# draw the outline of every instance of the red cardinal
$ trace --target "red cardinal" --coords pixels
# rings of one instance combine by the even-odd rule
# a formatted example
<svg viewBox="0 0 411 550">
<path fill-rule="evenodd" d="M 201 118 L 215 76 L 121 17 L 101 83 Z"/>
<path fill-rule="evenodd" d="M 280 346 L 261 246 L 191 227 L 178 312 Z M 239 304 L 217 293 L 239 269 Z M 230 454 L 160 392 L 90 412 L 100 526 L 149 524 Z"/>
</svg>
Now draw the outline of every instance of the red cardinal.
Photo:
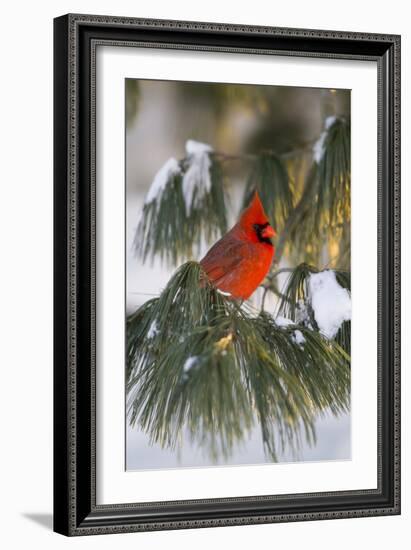
<svg viewBox="0 0 411 550">
<path fill-rule="evenodd" d="M 230 295 L 236 299 L 248 299 L 264 279 L 271 265 L 275 250 L 270 238 L 276 235 L 275 231 L 270 225 L 257 192 L 256 192 L 251 203 L 243 212 L 238 222 L 229 232 L 216 242 L 200 262 L 202 267 L 214 285 L 221 291 Z"/>
</svg>

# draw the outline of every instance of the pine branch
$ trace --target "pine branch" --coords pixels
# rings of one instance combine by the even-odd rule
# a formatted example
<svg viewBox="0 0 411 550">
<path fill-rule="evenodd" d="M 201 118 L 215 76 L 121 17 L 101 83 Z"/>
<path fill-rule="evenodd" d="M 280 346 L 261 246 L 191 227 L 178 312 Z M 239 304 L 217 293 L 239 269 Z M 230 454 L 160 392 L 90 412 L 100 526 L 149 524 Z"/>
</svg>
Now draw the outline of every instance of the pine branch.
<svg viewBox="0 0 411 550">
<path fill-rule="evenodd" d="M 284 226 L 286 221 L 289 217 L 293 207 L 293 199 L 292 188 L 287 169 L 284 163 L 280 157 L 272 153 L 266 152 L 258 156 L 255 163 L 246 187 L 243 204 L 243 208 L 247 207 L 255 192 L 258 191 L 259 195 L 272 226 L 278 231 Z"/>
<path fill-rule="evenodd" d="M 190 196 L 184 192 L 184 178 L 191 166 L 189 160 L 185 159 L 178 163 L 179 168 L 164 175 L 165 179 L 160 186 L 159 192 L 150 200 L 146 200 L 136 234 L 133 247 L 144 262 L 150 259 L 158 258 L 170 265 L 177 265 L 183 261 L 196 255 L 202 240 L 211 241 L 216 239 L 227 231 L 226 206 L 226 200 L 220 163 L 216 159 L 210 160 L 209 174 L 210 188 L 205 190 L 202 182 L 195 178 L 205 174 L 203 170 L 191 177 L 191 183 Z"/>
<path fill-rule="evenodd" d="M 309 279 L 312 274 L 318 274 L 319 270 L 315 267 L 303 263 L 292 270 L 283 290 L 282 291 L 283 297 L 280 303 L 279 310 L 279 314 L 284 316 L 298 323 L 318 331 L 319 329 L 312 306 L 308 283 Z M 334 340 L 350 355 L 351 339 L 351 321 L 344 321 L 341 325 Z M 335 274 L 336 280 L 341 288 L 351 291 L 350 282 L 350 273 L 346 271 L 336 270 L 332 270 Z"/>
<path fill-rule="evenodd" d="M 277 264 L 279 264 L 284 252 L 285 247 L 291 236 L 295 235 L 296 228 L 298 227 L 304 215 L 312 205 L 316 193 L 317 173 L 317 167 L 315 163 L 308 172 L 303 193 L 298 203 L 294 208 L 288 217 L 284 227 L 279 237 L 276 248 L 275 260 Z M 305 234 L 305 239 L 309 238 L 309 235 Z"/>
<path fill-rule="evenodd" d="M 137 423 L 156 442 L 165 447 L 175 448 L 187 429 L 192 440 L 208 448 L 212 457 L 231 454 L 234 445 L 243 440 L 256 423 L 261 427 L 265 451 L 275 461 L 279 449 L 297 449 L 303 432 L 308 442 L 315 440 L 314 421 L 316 416 L 329 408 L 336 414 L 349 407 L 349 358 L 338 344 L 301 325 L 285 328 L 277 326 L 273 318 L 265 314 L 253 317 L 236 302 L 229 300 L 212 287 L 198 263 L 188 262 L 177 271 L 161 295 L 145 304 L 127 320 L 127 376 L 128 414 L 131 424 Z"/>
<path fill-rule="evenodd" d="M 288 150 L 283 152 L 273 150 L 269 150 L 265 152 L 265 154 L 274 156 L 279 158 L 283 160 L 296 158 L 302 156 L 307 153 L 312 151 L 312 148 L 316 141 L 315 139 L 311 141 L 307 141 L 302 145 Z M 228 154 L 222 151 L 213 151 L 212 155 L 220 160 L 227 161 L 258 161 L 261 155 L 257 154 L 244 153 L 238 154 Z"/>
<path fill-rule="evenodd" d="M 283 300 L 288 300 L 288 298 L 278 290 L 276 279 L 276 277 L 282 273 L 292 273 L 294 270 L 294 268 L 282 268 L 271 272 L 267 275 L 266 280 L 261 286 L 264 289 L 262 297 L 260 309 L 262 313 L 264 310 L 265 302 L 267 294 L 270 291 L 274 293 L 275 295 Z"/>
<path fill-rule="evenodd" d="M 299 201 L 288 217 L 284 228 L 279 237 L 276 249 L 276 263 L 280 262 L 287 244 L 293 254 L 305 258 L 310 257 L 317 262 L 324 242 L 333 239 L 343 244 L 347 250 L 348 262 L 349 266 L 349 242 L 346 238 L 346 227 L 350 222 L 350 124 L 343 118 L 328 117 L 325 128 L 313 149 L 314 161 L 306 176 L 304 187 Z"/>
<path fill-rule="evenodd" d="M 203 169 L 197 171 L 188 193 L 185 184 L 193 164 L 199 156 L 189 155 L 178 163 L 178 171 L 170 172 L 154 200 L 146 200 L 135 240 L 135 248 L 144 261 L 157 257 L 173 266 L 194 256 L 203 240 L 212 242 L 227 231 L 226 200 L 221 162 L 229 160 L 251 160 L 253 165 L 244 196 L 243 206 L 247 205 L 254 191 L 258 190 L 271 223 L 280 234 L 276 248 L 276 263 L 280 262 L 287 244 L 293 256 L 309 257 L 317 263 L 324 239 L 339 244 L 345 265 L 349 265 L 350 243 L 349 237 L 350 207 L 350 126 L 344 118 L 328 117 L 323 133 L 312 148 L 315 160 L 307 173 L 302 193 L 298 203 L 294 205 L 297 192 L 295 184 L 289 175 L 285 159 L 303 154 L 307 148 L 281 155 L 269 151 L 258 155 L 232 155 L 214 151 L 209 146 L 201 145 L 208 148 L 202 160 L 209 163 L 209 171 Z"/>
<path fill-rule="evenodd" d="M 327 212 L 328 222 L 331 227 L 341 222 L 345 219 L 349 219 L 350 203 L 350 185 L 351 181 L 350 174 L 350 125 L 345 119 L 341 118 L 329 117 L 326 122 L 326 129 L 323 134 L 324 138 L 323 150 L 317 159 L 318 167 L 318 186 L 317 219 L 320 219 L 323 212 Z"/>
</svg>

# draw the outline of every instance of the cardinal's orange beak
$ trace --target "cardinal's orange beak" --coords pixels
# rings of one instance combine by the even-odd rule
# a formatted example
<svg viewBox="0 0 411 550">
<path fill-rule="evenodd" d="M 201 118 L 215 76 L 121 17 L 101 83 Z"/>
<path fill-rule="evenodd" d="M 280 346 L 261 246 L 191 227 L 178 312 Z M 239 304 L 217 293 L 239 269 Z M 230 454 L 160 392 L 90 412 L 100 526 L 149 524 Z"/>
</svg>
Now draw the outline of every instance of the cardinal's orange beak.
<svg viewBox="0 0 411 550">
<path fill-rule="evenodd" d="M 276 233 L 274 229 L 269 225 L 268 226 L 264 228 L 261 232 L 262 237 L 265 238 L 270 238 L 276 236 Z"/>
</svg>

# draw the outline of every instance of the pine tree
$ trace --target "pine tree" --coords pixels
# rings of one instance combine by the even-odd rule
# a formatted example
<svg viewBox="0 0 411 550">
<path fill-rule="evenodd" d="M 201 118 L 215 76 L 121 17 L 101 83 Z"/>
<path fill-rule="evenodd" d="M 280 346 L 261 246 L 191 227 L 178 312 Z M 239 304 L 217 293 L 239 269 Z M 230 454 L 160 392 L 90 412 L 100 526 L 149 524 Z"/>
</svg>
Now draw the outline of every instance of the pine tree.
<svg viewBox="0 0 411 550">
<path fill-rule="evenodd" d="M 134 242 L 135 251 L 143 263 L 158 258 L 177 269 L 160 296 L 149 300 L 127 318 L 127 413 L 131 425 L 138 424 L 150 437 L 151 441 L 170 448 L 177 448 L 185 435 L 209 451 L 212 458 L 229 457 L 234 445 L 245 439 L 254 426 L 260 427 L 266 455 L 273 460 L 287 448 L 297 450 L 302 438 L 315 442 L 315 418 L 329 410 L 337 416 L 350 408 L 350 121 L 342 116 L 327 116 L 322 131 L 314 143 L 280 152 L 266 150 L 239 158 L 191 140 L 187 141 L 185 158 L 169 160 L 158 172 L 147 195 Z M 229 195 L 225 169 L 228 163 L 240 161 L 249 166 L 242 204 L 245 208 L 256 189 L 277 235 L 275 262 L 262 285 L 260 304 L 239 303 L 222 294 L 209 283 L 198 262 L 194 261 L 202 242 L 212 243 L 227 231 Z M 266 300 L 270 294 L 278 300 L 275 311 L 267 311 Z M 285 273 L 288 280 L 280 287 L 279 280 Z M 327 265 L 322 263 L 326 251 Z"/>
</svg>

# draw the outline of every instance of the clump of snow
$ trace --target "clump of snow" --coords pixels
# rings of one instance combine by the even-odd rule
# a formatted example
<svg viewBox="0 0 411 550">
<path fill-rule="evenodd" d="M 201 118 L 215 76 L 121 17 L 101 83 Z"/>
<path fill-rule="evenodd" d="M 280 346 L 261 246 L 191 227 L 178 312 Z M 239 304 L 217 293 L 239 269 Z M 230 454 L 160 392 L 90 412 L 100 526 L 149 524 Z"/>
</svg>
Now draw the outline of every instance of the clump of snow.
<svg viewBox="0 0 411 550">
<path fill-rule="evenodd" d="M 183 177 L 182 187 L 187 216 L 189 216 L 193 207 L 197 208 L 206 194 L 210 192 L 211 188 L 211 178 L 210 174 L 211 162 L 209 154 L 213 150 L 210 145 L 191 140 L 186 141 L 186 150 L 189 162 L 189 166 Z"/>
<path fill-rule="evenodd" d="M 183 366 L 183 370 L 185 374 L 186 373 L 198 364 L 198 356 L 189 356 L 186 360 Z"/>
<path fill-rule="evenodd" d="M 159 328 L 158 324 L 156 320 L 154 320 L 151 324 L 147 333 L 147 339 L 152 339 L 159 334 Z"/>
<path fill-rule="evenodd" d="M 295 330 L 292 336 L 293 341 L 297 343 L 300 347 L 303 346 L 306 341 L 306 340 L 304 336 L 300 330 Z"/>
<path fill-rule="evenodd" d="M 168 182 L 172 176 L 180 174 L 181 170 L 178 161 L 174 158 L 169 158 L 166 162 L 159 170 L 156 174 L 153 180 L 145 199 L 146 205 L 155 201 L 159 202 Z"/>
<path fill-rule="evenodd" d="M 295 326 L 297 323 L 285 317 L 279 316 L 277 316 L 274 321 L 275 323 L 278 327 L 282 327 Z M 296 329 L 292 334 L 291 337 L 292 341 L 296 343 L 301 347 L 303 346 L 306 341 L 306 340 L 303 334 L 300 330 Z"/>
<path fill-rule="evenodd" d="M 287 318 L 281 316 L 277 316 L 275 319 L 275 324 L 280 327 L 285 327 L 296 324 L 295 322 Z"/>
<path fill-rule="evenodd" d="M 186 153 L 189 155 L 194 155 L 199 154 L 208 153 L 213 151 L 213 148 L 208 144 L 207 144 L 193 140 L 187 140 L 186 145 Z"/>
<path fill-rule="evenodd" d="M 327 134 L 327 132 L 323 131 L 320 136 L 318 140 L 314 143 L 313 148 L 313 157 L 315 161 L 318 165 L 319 164 L 324 154 L 325 150 L 324 145 Z"/>
<path fill-rule="evenodd" d="M 335 337 L 339 329 L 344 321 L 351 320 L 351 298 L 349 292 L 338 284 L 334 271 L 330 270 L 326 270 L 319 273 L 311 274 L 308 280 L 308 286 L 309 298 L 314 314 L 315 320 L 322 334 L 331 339 Z"/>
<path fill-rule="evenodd" d="M 326 138 L 329 130 L 336 120 L 336 116 L 330 116 L 326 118 L 324 125 L 324 130 L 321 134 L 319 138 L 313 146 L 313 156 L 315 161 L 319 164 L 324 155 L 325 151 L 325 146 L 324 148 Z"/>
<path fill-rule="evenodd" d="M 190 371 L 194 368 L 199 364 L 199 357 L 197 356 L 189 356 L 184 363 L 183 368 L 183 374 L 182 379 L 183 381 L 187 381 L 189 376 Z"/>
</svg>

